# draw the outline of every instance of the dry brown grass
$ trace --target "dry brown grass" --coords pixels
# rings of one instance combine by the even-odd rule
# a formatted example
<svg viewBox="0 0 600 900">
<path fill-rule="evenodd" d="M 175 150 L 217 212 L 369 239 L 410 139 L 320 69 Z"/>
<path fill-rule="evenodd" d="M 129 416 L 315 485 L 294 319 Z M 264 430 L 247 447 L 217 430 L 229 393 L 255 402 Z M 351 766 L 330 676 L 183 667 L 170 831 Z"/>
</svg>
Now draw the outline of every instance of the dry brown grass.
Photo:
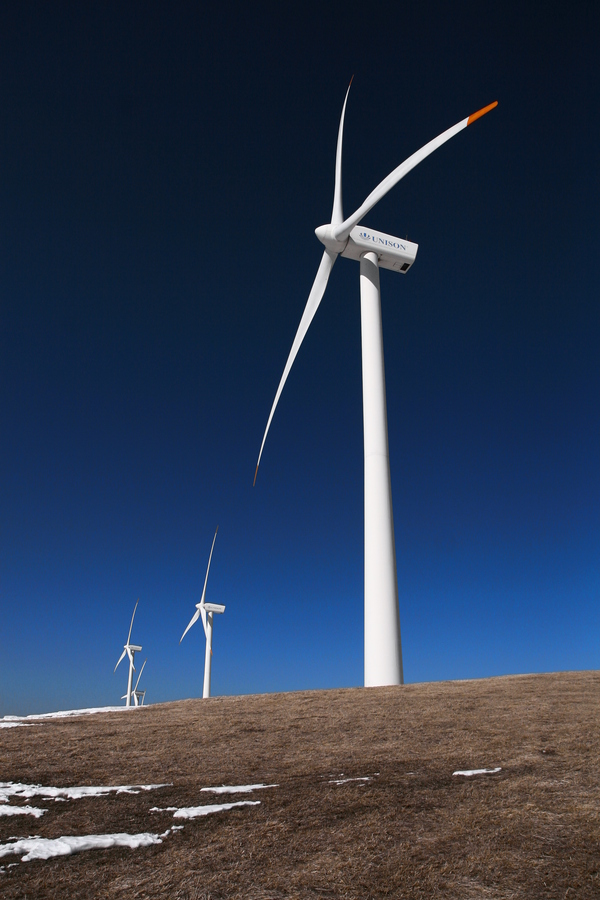
<svg viewBox="0 0 600 900">
<path fill-rule="evenodd" d="M 502 677 L 488 680 L 183 701 L 124 712 L 48 721 L 37 727 L 0 730 L 0 780 L 59 786 L 170 782 L 172 786 L 148 793 L 76 800 L 63 803 L 28 801 L 49 810 L 40 820 L 27 817 L 0 818 L 0 843 L 9 836 L 160 832 L 175 824 L 170 813 L 149 813 L 150 806 L 191 806 L 224 800 L 259 799 L 261 804 L 181 822 L 185 827 L 151 848 L 90 851 L 45 861 L 22 862 L 0 874 L 0 892 L 4 898 L 161 898 L 193 900 L 271 900 L 345 898 L 508 900 L 515 898 L 600 898 L 600 672 Z M 250 795 L 215 798 L 198 790 L 206 785 L 276 782 L 280 787 Z M 452 777 L 453 770 L 501 766 L 499 775 L 470 778 Z M 347 777 L 373 775 L 371 782 L 328 783 L 342 771 Z"/>
</svg>

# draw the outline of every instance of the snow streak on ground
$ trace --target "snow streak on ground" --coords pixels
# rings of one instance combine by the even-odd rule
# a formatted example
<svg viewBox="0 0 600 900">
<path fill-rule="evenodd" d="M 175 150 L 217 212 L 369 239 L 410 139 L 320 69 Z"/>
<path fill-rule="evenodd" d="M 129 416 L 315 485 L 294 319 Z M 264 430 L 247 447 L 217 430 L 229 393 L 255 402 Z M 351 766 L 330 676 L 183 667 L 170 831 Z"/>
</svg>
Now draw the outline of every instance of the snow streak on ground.
<svg viewBox="0 0 600 900">
<path fill-rule="evenodd" d="M 210 792 L 218 794 L 235 793 L 248 793 L 260 789 L 273 788 L 279 786 L 276 784 L 264 784 L 230 786 L 210 787 L 201 788 L 201 792 Z"/>
<path fill-rule="evenodd" d="M 0 727 L 10 727 L 14 724 L 19 724 L 27 720 L 36 720 L 40 719 L 68 717 L 84 715 L 107 712 L 113 712 L 130 711 L 134 709 L 141 709 L 148 708 L 151 704 L 138 707 L 113 706 L 109 707 L 89 708 L 60 711 L 22 716 L 6 715 L 0 722 Z"/>
<path fill-rule="evenodd" d="M 172 785 L 168 784 L 110 786 L 76 786 L 63 788 L 57 787 L 24 784 L 9 782 L 0 782 L 0 804 L 8 802 L 9 797 L 21 797 L 25 799 L 29 799 L 35 796 L 40 796 L 44 799 L 52 799 L 56 800 L 67 799 L 79 799 L 92 796 L 104 796 L 112 792 L 119 793 L 137 794 L 143 791 L 148 791 Z"/>
<path fill-rule="evenodd" d="M 0 721 L 0 728 L 8 728 L 21 727 L 19 726 L 25 727 L 29 727 L 35 723 L 26 723 L 19 721 Z"/>
<path fill-rule="evenodd" d="M 0 805 L 0 816 L 28 815 L 32 815 L 38 818 L 44 814 L 48 810 L 30 806 L 25 806 L 21 807 L 13 806 L 4 803 Z"/>
<path fill-rule="evenodd" d="M 260 805 L 260 801 L 239 801 L 230 803 L 218 804 L 185 808 L 181 808 L 174 812 L 174 818 L 194 818 L 207 815 L 213 813 L 229 810 L 235 807 L 239 807 L 251 805 Z"/>
<path fill-rule="evenodd" d="M 27 861 L 38 859 L 47 859 L 57 856 L 64 856 L 85 850 L 102 849 L 108 849 L 117 846 L 128 847 L 132 849 L 162 843 L 162 839 L 169 834 L 170 829 L 160 835 L 150 833 L 132 834 L 121 833 L 113 834 L 82 836 L 63 836 L 57 839 L 37 838 L 20 839 L 12 843 L 0 844 L 0 857 L 24 853 L 20 860 Z"/>
<path fill-rule="evenodd" d="M 367 782 L 373 779 L 370 775 L 365 777 L 357 777 L 343 778 L 329 781 L 328 783 L 331 784 L 341 785 L 350 782 Z"/>
<path fill-rule="evenodd" d="M 490 769 L 461 770 L 453 772 L 453 776 L 465 776 L 467 777 L 476 775 L 487 774 L 495 774 L 501 771 L 501 767 Z"/>
<path fill-rule="evenodd" d="M 232 808 L 253 805 L 260 805 L 260 801 L 240 801 L 236 802 L 183 808 L 173 807 L 160 808 L 156 807 L 151 808 L 149 812 L 174 812 L 174 818 L 194 818 L 232 809 Z"/>
</svg>

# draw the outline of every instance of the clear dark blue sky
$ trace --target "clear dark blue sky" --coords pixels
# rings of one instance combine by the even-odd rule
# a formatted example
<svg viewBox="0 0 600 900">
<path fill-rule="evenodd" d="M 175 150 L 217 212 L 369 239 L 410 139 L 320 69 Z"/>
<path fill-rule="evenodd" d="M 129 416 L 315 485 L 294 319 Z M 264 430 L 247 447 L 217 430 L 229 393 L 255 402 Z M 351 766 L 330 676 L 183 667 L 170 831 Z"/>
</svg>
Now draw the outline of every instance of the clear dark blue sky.
<svg viewBox="0 0 600 900">
<path fill-rule="evenodd" d="M 408 682 L 600 667 L 600 281 L 598 4 L 594 2 L 365 3 L 157 3 L 5 3 L 0 11 L 0 714 L 118 703 L 125 686 L 125 668 L 113 675 L 135 601 L 140 598 L 133 636 L 149 659 L 143 679 L 149 702 L 200 694 L 204 638 L 199 624 L 177 645 L 198 601 L 214 528 L 220 524 L 207 597 L 228 607 L 215 626 L 213 693 L 238 693 L 355 685 L 362 683 L 362 426 L 358 265 L 341 258 L 282 397 L 253 490 L 254 467 L 268 412 L 321 255 L 313 228 L 330 220 L 337 127 L 344 93 L 353 73 L 344 148 L 344 209 L 349 213 L 403 159 L 449 126 L 497 98 L 500 106 L 414 169 L 365 219 L 365 224 L 418 242 L 418 261 L 406 277 L 382 273 L 388 408 L 404 662 Z"/>
</svg>

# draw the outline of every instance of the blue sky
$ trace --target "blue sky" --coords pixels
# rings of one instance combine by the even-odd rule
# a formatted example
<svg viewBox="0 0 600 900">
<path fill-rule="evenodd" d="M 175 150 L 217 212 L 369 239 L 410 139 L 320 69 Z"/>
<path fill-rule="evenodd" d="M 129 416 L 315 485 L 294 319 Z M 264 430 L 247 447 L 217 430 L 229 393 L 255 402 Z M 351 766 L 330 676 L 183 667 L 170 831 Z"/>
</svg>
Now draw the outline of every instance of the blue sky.
<svg viewBox="0 0 600 900">
<path fill-rule="evenodd" d="M 219 527 L 206 598 L 228 606 L 214 628 L 213 693 L 232 694 L 362 684 L 362 428 L 358 264 L 340 259 L 281 398 L 254 487 L 251 483 L 264 426 L 322 251 L 313 229 L 330 219 L 337 121 L 352 74 L 344 143 L 344 209 L 349 212 L 403 159 L 446 128 L 497 98 L 499 108 L 445 145 L 405 178 L 364 220 L 366 225 L 419 243 L 418 261 L 407 276 L 381 275 L 390 445 L 405 678 L 412 682 L 600 666 L 600 379 L 598 111 L 597 5 L 583 2 L 568 10 L 541 2 L 381 4 L 302 3 L 290 11 L 277 4 L 134 3 L 13 4 L 0 11 L 0 610 L 0 715 L 119 703 L 127 681 L 124 667 L 113 675 L 136 599 L 140 600 L 132 637 L 149 659 L 143 678 L 149 703 L 201 695 L 204 636 L 199 625 L 177 644 L 199 598 L 214 529 Z"/>
</svg>

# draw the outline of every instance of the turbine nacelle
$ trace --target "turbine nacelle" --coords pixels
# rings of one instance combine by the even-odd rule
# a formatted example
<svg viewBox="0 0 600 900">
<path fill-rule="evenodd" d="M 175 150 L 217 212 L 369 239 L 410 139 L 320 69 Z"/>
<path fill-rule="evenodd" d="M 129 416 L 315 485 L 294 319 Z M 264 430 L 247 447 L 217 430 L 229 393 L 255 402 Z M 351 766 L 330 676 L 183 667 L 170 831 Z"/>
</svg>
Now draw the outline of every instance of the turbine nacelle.
<svg viewBox="0 0 600 900">
<path fill-rule="evenodd" d="M 220 604 L 208 603 L 204 603 L 204 607 L 207 612 L 211 612 L 213 613 L 220 614 L 224 613 L 225 609 L 225 605 Z"/>
<path fill-rule="evenodd" d="M 135 652 L 141 652 L 142 648 L 141 646 L 129 644 L 126 644 L 120 657 L 115 667 L 114 672 L 116 672 L 116 670 L 125 656 L 128 656 L 131 666 L 135 671 L 134 660 L 134 656 Z"/>
<path fill-rule="evenodd" d="M 348 237 L 341 241 L 336 238 L 335 233 L 340 227 L 330 224 L 320 226 L 314 230 L 317 237 L 330 253 L 359 261 L 362 255 L 366 252 L 373 251 L 377 253 L 380 267 L 399 272 L 406 273 L 415 260 L 418 248 L 418 244 L 370 229 L 362 225 L 353 227 Z"/>
<path fill-rule="evenodd" d="M 419 245 L 410 241 L 379 232 L 361 225 L 353 227 L 345 248 L 341 253 L 342 257 L 359 261 L 366 252 L 374 252 L 378 255 L 378 267 L 405 274 L 415 261 Z"/>
<path fill-rule="evenodd" d="M 207 613 L 223 614 L 225 610 L 225 606 L 221 604 L 205 603 L 203 599 L 200 603 L 196 604 L 197 612 L 194 617 L 191 624 L 197 621 L 198 614 L 201 616 L 205 634 L 208 638 L 207 623 Z"/>
</svg>

